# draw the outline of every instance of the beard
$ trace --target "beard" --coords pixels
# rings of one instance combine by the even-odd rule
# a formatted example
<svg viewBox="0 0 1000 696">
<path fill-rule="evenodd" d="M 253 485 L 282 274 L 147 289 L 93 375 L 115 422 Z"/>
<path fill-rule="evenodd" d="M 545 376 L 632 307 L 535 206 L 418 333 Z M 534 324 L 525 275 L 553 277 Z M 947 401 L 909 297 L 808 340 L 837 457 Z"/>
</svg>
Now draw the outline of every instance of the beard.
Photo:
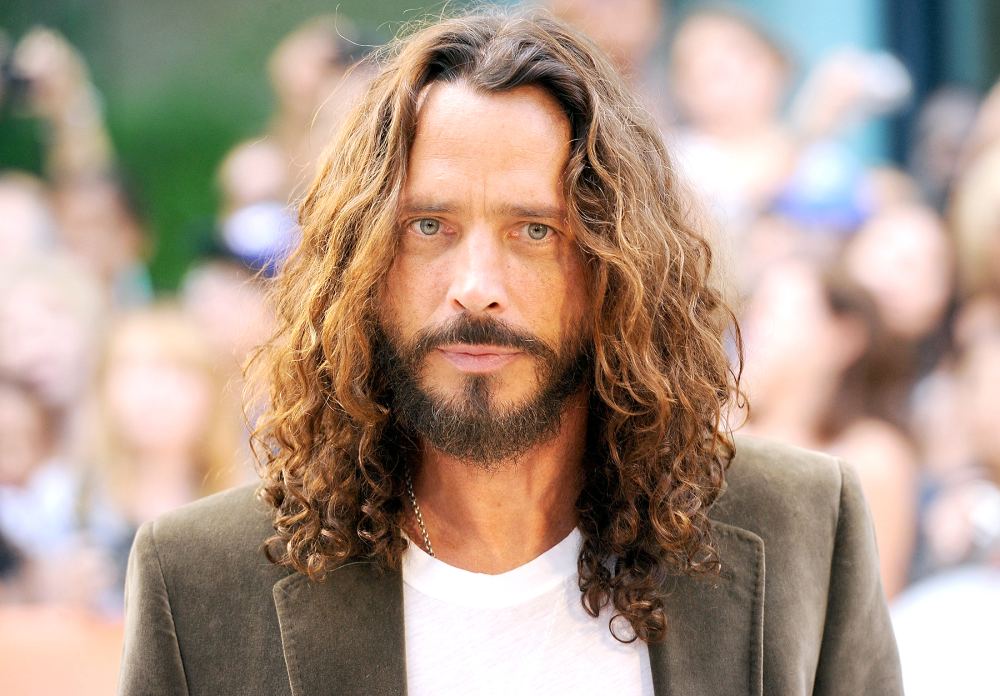
<svg viewBox="0 0 1000 696">
<path fill-rule="evenodd" d="M 497 319 L 476 317 L 462 314 L 442 327 L 422 330 L 410 343 L 405 343 L 394 330 L 378 324 L 375 333 L 375 358 L 384 384 L 387 403 L 397 426 L 450 456 L 489 469 L 516 458 L 556 435 L 568 400 L 581 389 L 592 367 L 591 350 L 581 326 L 576 326 L 554 347 L 535 336 L 516 329 Z M 534 361 L 537 386 L 533 393 L 519 403 L 499 402 L 495 395 L 499 380 L 493 375 L 466 375 L 460 392 L 451 396 L 436 395 L 421 384 L 420 375 L 426 358 L 436 347 L 449 344 L 486 344 L 518 349 Z"/>
</svg>

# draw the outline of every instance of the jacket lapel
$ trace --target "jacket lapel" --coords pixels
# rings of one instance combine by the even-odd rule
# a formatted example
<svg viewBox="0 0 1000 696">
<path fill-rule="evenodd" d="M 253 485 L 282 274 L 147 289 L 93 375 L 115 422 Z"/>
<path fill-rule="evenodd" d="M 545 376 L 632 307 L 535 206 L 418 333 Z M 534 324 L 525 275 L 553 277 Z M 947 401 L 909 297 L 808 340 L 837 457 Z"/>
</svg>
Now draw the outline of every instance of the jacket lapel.
<svg viewBox="0 0 1000 696">
<path fill-rule="evenodd" d="M 761 696 L 763 688 L 763 669 L 764 544 L 760 537 L 746 530 L 719 522 L 713 522 L 713 534 L 722 563 L 722 575 L 699 578 L 684 576 L 673 579 L 665 605 L 667 620 L 667 635 L 665 641 L 650 645 L 649 652 L 655 693 L 659 695 L 711 694 L 715 696 Z"/>
<path fill-rule="evenodd" d="M 273 593 L 280 628 L 283 650 L 293 696 L 358 695 L 393 696 L 406 694 L 402 583 L 400 573 L 381 573 L 373 563 L 358 562 L 342 566 L 331 572 L 323 582 L 316 584 L 300 573 L 291 574 L 274 584 Z"/>
</svg>

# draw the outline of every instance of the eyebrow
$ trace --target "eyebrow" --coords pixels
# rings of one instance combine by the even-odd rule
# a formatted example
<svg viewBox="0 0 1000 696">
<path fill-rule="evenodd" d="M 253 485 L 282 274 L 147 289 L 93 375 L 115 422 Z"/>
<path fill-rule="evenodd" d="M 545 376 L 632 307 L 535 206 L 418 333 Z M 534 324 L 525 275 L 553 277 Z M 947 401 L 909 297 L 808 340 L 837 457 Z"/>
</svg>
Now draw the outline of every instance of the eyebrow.
<svg viewBox="0 0 1000 696">
<path fill-rule="evenodd" d="M 567 216 L 564 208 L 559 206 L 500 204 L 492 208 L 492 212 L 509 217 L 535 218 L 561 220 Z M 424 213 L 432 213 L 453 214 L 462 207 L 449 202 L 413 200 L 405 202 L 401 207 L 401 213 L 405 214 Z"/>
</svg>

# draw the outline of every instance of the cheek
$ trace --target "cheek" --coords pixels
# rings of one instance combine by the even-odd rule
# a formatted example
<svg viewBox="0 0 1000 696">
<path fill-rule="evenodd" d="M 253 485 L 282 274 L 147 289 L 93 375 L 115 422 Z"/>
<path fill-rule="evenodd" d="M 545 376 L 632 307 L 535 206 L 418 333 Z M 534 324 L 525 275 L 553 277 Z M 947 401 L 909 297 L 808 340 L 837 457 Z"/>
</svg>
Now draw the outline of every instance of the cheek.
<svg viewBox="0 0 1000 696">
<path fill-rule="evenodd" d="M 518 277 L 512 285 L 512 293 L 516 293 L 519 314 L 528 322 L 534 325 L 536 333 L 548 339 L 550 343 L 557 343 L 563 338 L 579 331 L 581 324 L 585 322 L 591 305 L 591 297 L 582 259 L 577 252 L 567 253 L 544 263 L 523 265 L 518 271 Z"/>
<path fill-rule="evenodd" d="M 411 255 L 399 254 L 387 274 L 380 294 L 379 317 L 383 324 L 394 327 L 400 331 L 405 338 L 434 322 L 434 313 L 444 305 L 448 287 L 448 277 L 442 262 Z"/>
</svg>

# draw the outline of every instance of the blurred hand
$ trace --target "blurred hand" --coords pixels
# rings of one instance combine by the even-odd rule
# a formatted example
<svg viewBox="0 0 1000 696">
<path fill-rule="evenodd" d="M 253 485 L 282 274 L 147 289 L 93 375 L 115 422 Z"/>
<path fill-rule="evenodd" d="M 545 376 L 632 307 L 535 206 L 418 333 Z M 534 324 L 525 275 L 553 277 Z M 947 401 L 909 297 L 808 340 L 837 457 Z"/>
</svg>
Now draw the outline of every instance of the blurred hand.
<svg viewBox="0 0 1000 696">
<path fill-rule="evenodd" d="M 807 139 L 818 139 L 836 135 L 863 118 L 892 112 L 904 105 L 912 90 L 911 78 L 902 63 L 888 53 L 870 53 L 851 48 L 844 48 L 831 53 L 812 70 L 798 94 L 792 110 L 796 127 L 800 134 Z"/>
<path fill-rule="evenodd" d="M 14 69 L 28 81 L 30 86 L 28 96 L 30 106 L 38 116 L 53 120 L 63 118 L 86 102 L 90 93 L 89 74 L 83 58 L 63 36 L 52 30 L 44 28 L 34 28 L 25 35 L 15 48 L 12 61 Z"/>
</svg>

